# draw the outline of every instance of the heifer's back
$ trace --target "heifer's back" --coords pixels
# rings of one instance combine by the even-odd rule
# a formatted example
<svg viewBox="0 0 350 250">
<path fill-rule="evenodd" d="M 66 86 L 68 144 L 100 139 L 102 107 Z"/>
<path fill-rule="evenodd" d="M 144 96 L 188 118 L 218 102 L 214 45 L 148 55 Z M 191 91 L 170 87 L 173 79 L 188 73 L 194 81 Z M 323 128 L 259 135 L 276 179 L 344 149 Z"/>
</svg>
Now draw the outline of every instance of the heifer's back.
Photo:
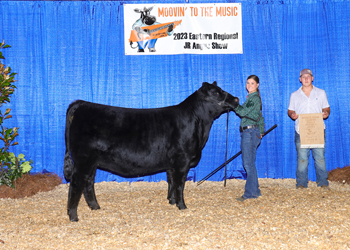
<svg viewBox="0 0 350 250">
<path fill-rule="evenodd" d="M 182 157 L 192 157 L 201 151 L 207 138 L 202 138 L 203 130 L 202 121 L 196 115 L 195 100 L 197 96 L 194 95 L 179 105 L 164 108 L 152 109 L 134 109 L 115 107 L 103 105 L 82 101 L 77 101 L 71 104 L 67 113 L 66 141 L 68 150 L 76 166 L 80 167 L 79 172 L 87 173 L 96 167 L 108 170 L 126 177 L 151 174 L 172 168 L 177 158 Z"/>
</svg>

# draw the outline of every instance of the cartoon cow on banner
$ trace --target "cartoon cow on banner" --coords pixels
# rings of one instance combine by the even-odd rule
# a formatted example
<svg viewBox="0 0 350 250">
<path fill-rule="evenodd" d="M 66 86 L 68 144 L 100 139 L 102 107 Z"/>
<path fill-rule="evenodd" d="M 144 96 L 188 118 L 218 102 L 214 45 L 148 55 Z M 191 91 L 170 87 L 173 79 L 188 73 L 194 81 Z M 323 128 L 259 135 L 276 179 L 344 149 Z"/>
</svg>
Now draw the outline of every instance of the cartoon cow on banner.
<svg viewBox="0 0 350 250">
<path fill-rule="evenodd" d="M 181 23 L 181 20 L 173 22 L 166 23 L 162 23 L 156 22 L 156 17 L 151 15 L 150 13 L 153 7 L 148 8 L 144 7 L 143 11 L 137 8 L 133 10 L 137 13 L 141 13 L 140 18 L 133 24 L 131 33 L 129 41 L 132 47 L 133 42 L 138 42 L 138 52 L 144 52 L 147 45 L 150 52 L 156 52 L 155 45 L 158 38 L 170 36 L 173 34 L 173 30 L 175 26 Z"/>
</svg>

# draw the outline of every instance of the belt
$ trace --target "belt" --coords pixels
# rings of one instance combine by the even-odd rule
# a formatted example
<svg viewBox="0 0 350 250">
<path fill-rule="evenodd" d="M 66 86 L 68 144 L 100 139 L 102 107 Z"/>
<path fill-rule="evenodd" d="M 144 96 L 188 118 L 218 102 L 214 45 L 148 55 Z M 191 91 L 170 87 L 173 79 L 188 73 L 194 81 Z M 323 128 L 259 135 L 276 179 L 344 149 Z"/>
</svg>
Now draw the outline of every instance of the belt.
<svg viewBox="0 0 350 250">
<path fill-rule="evenodd" d="M 257 128 L 259 126 L 257 125 L 247 125 L 249 126 L 240 127 L 240 132 L 242 132 L 247 129 Z"/>
</svg>

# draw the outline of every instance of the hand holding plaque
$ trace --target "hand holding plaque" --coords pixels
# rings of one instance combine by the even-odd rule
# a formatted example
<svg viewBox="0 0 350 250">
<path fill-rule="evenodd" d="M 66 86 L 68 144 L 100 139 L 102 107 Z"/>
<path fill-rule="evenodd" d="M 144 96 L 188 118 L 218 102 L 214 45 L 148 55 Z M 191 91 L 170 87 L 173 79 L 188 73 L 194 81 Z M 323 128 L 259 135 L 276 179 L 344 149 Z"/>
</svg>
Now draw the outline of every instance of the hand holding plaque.
<svg viewBox="0 0 350 250">
<path fill-rule="evenodd" d="M 300 134 L 301 148 L 324 148 L 325 146 L 324 126 L 323 117 L 322 113 L 313 113 L 311 114 L 300 114 L 299 117 L 299 130 Z"/>
</svg>

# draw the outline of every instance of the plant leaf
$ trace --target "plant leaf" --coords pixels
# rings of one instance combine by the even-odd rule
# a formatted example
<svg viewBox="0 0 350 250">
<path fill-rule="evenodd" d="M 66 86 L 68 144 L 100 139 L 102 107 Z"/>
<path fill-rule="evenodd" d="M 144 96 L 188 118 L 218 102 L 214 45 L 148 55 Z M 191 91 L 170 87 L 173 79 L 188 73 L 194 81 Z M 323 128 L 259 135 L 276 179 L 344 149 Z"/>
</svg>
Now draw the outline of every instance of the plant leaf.
<svg viewBox="0 0 350 250">
<path fill-rule="evenodd" d="M 21 153 L 18 155 L 18 159 L 23 160 L 24 160 L 25 155 Z"/>
<path fill-rule="evenodd" d="M 22 164 L 21 165 L 22 173 L 28 173 L 32 168 L 32 167 L 29 162 L 30 161 L 27 161 Z"/>
</svg>

